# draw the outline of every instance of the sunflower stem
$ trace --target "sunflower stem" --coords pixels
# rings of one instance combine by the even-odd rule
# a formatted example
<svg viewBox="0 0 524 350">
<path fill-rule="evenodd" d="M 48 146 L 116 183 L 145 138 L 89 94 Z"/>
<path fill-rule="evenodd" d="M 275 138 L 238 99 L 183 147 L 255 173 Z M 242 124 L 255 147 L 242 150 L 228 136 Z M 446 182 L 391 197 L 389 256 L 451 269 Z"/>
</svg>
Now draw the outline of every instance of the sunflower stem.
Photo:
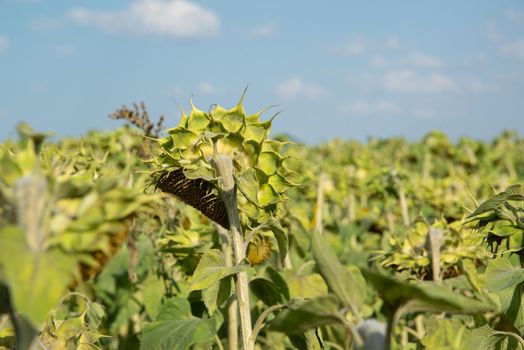
<svg viewBox="0 0 524 350">
<path fill-rule="evenodd" d="M 214 161 L 219 177 L 220 190 L 222 199 L 226 208 L 230 226 L 230 231 L 232 242 L 234 258 L 234 263 L 239 266 L 246 257 L 237 203 L 236 188 L 233 177 L 233 163 L 231 158 L 227 155 L 215 154 Z M 250 308 L 248 279 L 246 270 L 236 274 L 236 291 L 241 324 L 241 330 L 243 350 L 253 350 L 254 348 L 250 340 L 252 330 Z"/>
</svg>

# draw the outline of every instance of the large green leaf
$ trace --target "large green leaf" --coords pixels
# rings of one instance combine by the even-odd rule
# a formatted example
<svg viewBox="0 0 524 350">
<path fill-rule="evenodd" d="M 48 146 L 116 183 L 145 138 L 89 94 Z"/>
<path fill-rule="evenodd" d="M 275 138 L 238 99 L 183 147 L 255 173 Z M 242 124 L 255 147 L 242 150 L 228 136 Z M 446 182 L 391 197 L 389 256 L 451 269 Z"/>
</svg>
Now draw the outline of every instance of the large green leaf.
<svg viewBox="0 0 524 350">
<path fill-rule="evenodd" d="M 485 325 L 481 327 L 473 330 L 471 345 L 470 349 L 479 350 L 518 350 L 524 349 L 524 342 L 520 336 L 514 333 L 497 331 L 492 328 L 488 325 Z"/>
<path fill-rule="evenodd" d="M 227 276 L 219 281 L 214 283 L 209 287 L 203 290 L 202 291 L 202 298 L 208 310 L 209 314 L 213 314 L 223 303 L 225 303 L 231 294 L 232 286 L 232 276 Z"/>
<path fill-rule="evenodd" d="M 515 185 L 508 187 L 505 191 L 491 197 L 480 205 L 469 217 L 473 217 L 498 208 L 506 202 L 509 201 L 524 201 L 524 192 L 521 185 Z"/>
<path fill-rule="evenodd" d="M 360 307 L 365 296 L 365 286 L 351 273 L 341 264 L 331 247 L 326 243 L 325 238 L 321 236 L 317 231 L 312 236 L 312 246 L 313 256 L 320 272 L 329 287 L 346 307 L 356 308 Z"/>
<path fill-rule="evenodd" d="M 433 282 L 422 284 L 410 284 L 370 270 L 362 269 L 362 272 L 367 281 L 374 287 L 386 304 L 395 310 L 402 306 L 405 312 L 418 312 L 422 311 L 435 312 L 444 312 L 466 314 L 473 314 L 481 312 L 485 312 L 493 310 L 493 306 L 455 293 L 442 286 L 438 285 Z"/>
<path fill-rule="evenodd" d="M 0 262 L 7 284 L 10 289 L 15 310 L 32 322 L 35 327 L 40 326 L 45 320 L 51 308 L 55 306 L 65 292 L 67 286 L 71 281 L 76 268 L 75 259 L 59 250 L 41 251 L 32 251 L 27 245 L 24 233 L 16 226 L 8 226 L 0 229 L 0 241 L 2 245 L 2 253 L 0 257 Z"/>
<path fill-rule="evenodd" d="M 154 275 L 150 275 L 143 283 L 143 303 L 146 311 L 150 318 L 153 319 L 155 318 L 161 308 L 162 298 L 165 292 L 165 287 L 163 281 Z"/>
<path fill-rule="evenodd" d="M 500 291 L 509 288 L 514 288 L 520 283 L 524 282 L 524 269 L 518 266 L 513 266 L 508 258 L 498 258 L 489 262 L 486 271 L 486 288 L 491 291 Z"/>
<path fill-rule="evenodd" d="M 339 308 L 336 298 L 333 296 L 326 296 L 310 300 L 298 300 L 287 309 L 278 314 L 270 324 L 270 329 L 288 334 L 293 334 L 302 333 L 310 329 L 331 324 L 341 323 L 342 319 L 338 312 Z"/>
<path fill-rule="evenodd" d="M 213 341 L 216 330 L 215 327 L 215 320 L 211 319 L 205 320 L 192 316 L 189 302 L 181 298 L 174 298 L 166 301 L 159 313 L 155 321 L 144 326 L 140 349 L 145 350 L 185 350 L 196 344 L 208 344 Z"/>
<path fill-rule="evenodd" d="M 191 290 L 200 290 L 208 288 L 220 280 L 225 277 L 248 269 L 249 265 L 225 266 L 225 258 L 223 253 L 216 249 L 209 249 L 202 257 L 193 275 Z"/>
<path fill-rule="evenodd" d="M 303 275 L 299 275 L 289 274 L 286 279 L 289 289 L 289 293 L 291 298 L 311 298 L 328 295 L 328 288 L 321 275 L 314 273 L 315 274 Z"/>
<path fill-rule="evenodd" d="M 265 271 L 269 278 L 277 287 L 279 291 L 280 292 L 287 302 L 290 298 L 290 293 L 288 285 L 286 281 L 277 270 L 270 266 L 268 266 Z"/>
<path fill-rule="evenodd" d="M 262 300 L 265 304 L 269 306 L 277 304 L 284 303 L 286 300 L 285 296 L 281 294 L 278 286 L 271 281 L 267 279 L 258 277 L 254 279 L 249 282 L 249 286 L 251 291 L 258 299 Z"/>
</svg>

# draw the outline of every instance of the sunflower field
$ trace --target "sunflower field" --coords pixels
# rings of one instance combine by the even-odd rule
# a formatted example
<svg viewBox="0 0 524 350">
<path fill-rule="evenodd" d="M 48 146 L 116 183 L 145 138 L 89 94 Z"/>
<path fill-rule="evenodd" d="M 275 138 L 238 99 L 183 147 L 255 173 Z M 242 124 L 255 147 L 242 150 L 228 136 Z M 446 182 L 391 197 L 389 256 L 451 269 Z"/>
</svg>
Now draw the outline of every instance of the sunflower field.
<svg viewBox="0 0 524 350">
<path fill-rule="evenodd" d="M 201 110 L 194 106 L 173 126 L 151 121 L 144 105 L 120 109 L 111 116 L 127 123 L 111 132 L 92 131 L 81 137 L 57 139 L 19 123 L 18 138 L 3 140 L 0 146 L 0 349 L 141 349 L 145 350 L 196 349 L 458 349 L 493 350 L 524 349 L 524 187 L 524 139 L 510 130 L 487 142 L 463 137 L 454 142 L 437 130 L 416 141 L 370 138 L 365 142 L 338 139 L 315 145 L 301 144 L 290 136 L 270 134 L 272 123 L 279 123 L 269 111 L 246 112 L 241 101 L 231 109 L 215 106 Z"/>
</svg>

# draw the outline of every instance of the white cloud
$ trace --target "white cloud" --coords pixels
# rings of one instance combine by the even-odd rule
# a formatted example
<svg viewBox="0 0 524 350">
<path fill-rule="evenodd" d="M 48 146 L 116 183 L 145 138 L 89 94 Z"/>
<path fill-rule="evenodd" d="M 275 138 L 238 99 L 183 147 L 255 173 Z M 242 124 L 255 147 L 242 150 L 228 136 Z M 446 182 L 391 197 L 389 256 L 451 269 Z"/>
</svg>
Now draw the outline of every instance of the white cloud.
<svg viewBox="0 0 524 350">
<path fill-rule="evenodd" d="M 279 97 L 284 98 L 297 98 L 316 99 L 324 96 L 328 93 L 324 88 L 317 84 L 304 82 L 301 78 L 295 77 L 284 81 L 277 86 L 275 91 Z"/>
<path fill-rule="evenodd" d="M 524 60 L 524 39 L 520 39 L 512 43 L 501 46 L 498 50 L 498 53 L 504 56 L 512 57 L 517 59 Z"/>
<path fill-rule="evenodd" d="M 187 0 L 136 0 L 126 9 L 116 12 L 93 11 L 81 8 L 76 9 L 70 12 L 69 16 L 75 23 L 96 27 L 109 32 L 116 32 L 137 35 L 148 35 L 165 36 L 179 38 L 189 38 L 210 37 L 218 34 L 220 25 L 219 17 L 211 11 L 197 4 Z"/>
<path fill-rule="evenodd" d="M 385 49 L 396 49 L 399 45 L 399 41 L 397 37 L 393 36 L 385 40 L 375 40 L 367 38 L 360 36 L 355 36 L 345 43 L 341 44 L 333 45 L 329 48 L 333 53 L 337 53 L 348 54 L 352 56 L 358 56 L 366 53 L 370 51 L 373 51 Z"/>
<path fill-rule="evenodd" d="M 9 45 L 10 42 L 8 37 L 4 35 L 0 35 L 0 52 L 6 50 Z"/>
<path fill-rule="evenodd" d="M 431 68 L 438 68 L 444 66 L 444 62 L 438 57 L 431 55 L 418 52 L 414 52 L 406 56 L 396 60 L 390 60 L 381 55 L 376 55 L 371 58 L 371 64 L 375 67 L 380 68 L 403 67 Z"/>
<path fill-rule="evenodd" d="M 398 114 L 402 109 L 395 103 L 389 100 L 379 99 L 381 100 L 357 100 L 353 101 L 347 105 L 342 107 L 342 113 L 355 114 Z"/>
<path fill-rule="evenodd" d="M 71 57 L 76 56 L 77 52 L 77 50 L 74 46 L 68 45 L 56 45 L 52 47 L 52 51 L 58 56 L 67 57 Z"/>
<path fill-rule="evenodd" d="M 197 85 L 197 92 L 204 95 L 212 95 L 223 94 L 227 92 L 227 87 L 222 85 L 218 85 L 208 82 L 202 82 Z"/>
<path fill-rule="evenodd" d="M 250 32 L 250 36 L 260 38 L 264 38 L 273 37 L 276 33 L 276 29 L 275 25 L 271 24 L 267 24 L 255 28 Z"/>
<path fill-rule="evenodd" d="M 197 88 L 199 93 L 206 94 L 212 94 L 216 92 L 216 88 L 211 83 L 207 82 L 203 82 L 199 84 L 198 84 Z"/>
<path fill-rule="evenodd" d="M 458 87 L 457 82 L 450 77 L 441 73 L 431 73 L 427 75 L 421 75 L 412 70 L 404 69 L 392 70 L 385 72 L 383 79 L 383 86 L 388 92 L 405 93 L 435 93 L 456 91 Z"/>
</svg>

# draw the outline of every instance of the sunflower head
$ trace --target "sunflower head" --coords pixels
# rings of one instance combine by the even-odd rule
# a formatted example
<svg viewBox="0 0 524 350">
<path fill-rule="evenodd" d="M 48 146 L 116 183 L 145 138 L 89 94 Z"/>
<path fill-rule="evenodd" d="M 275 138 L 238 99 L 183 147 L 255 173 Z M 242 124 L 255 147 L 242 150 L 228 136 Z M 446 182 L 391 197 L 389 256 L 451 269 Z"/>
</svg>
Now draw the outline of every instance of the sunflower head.
<svg viewBox="0 0 524 350">
<path fill-rule="evenodd" d="M 216 202 L 219 198 L 218 175 L 212 160 L 218 155 L 227 155 L 233 160 L 234 170 L 234 178 L 237 189 L 237 197 L 242 223 L 246 225 L 255 225 L 276 215 L 279 205 L 285 198 L 285 192 L 291 187 L 295 186 L 293 179 L 298 177 L 289 158 L 282 155 L 282 150 L 288 143 L 271 140 L 269 136 L 272 120 L 261 121 L 260 117 L 263 111 L 253 114 L 246 114 L 241 101 L 231 109 L 215 106 L 207 112 L 200 110 L 193 105 L 190 114 L 183 113 L 179 125 L 167 130 L 168 136 L 159 140 L 161 153 L 152 162 L 154 166 L 153 183 L 164 191 L 172 193 L 185 202 L 193 206 L 216 222 L 224 226 L 224 222 L 208 215 L 206 207 L 212 204 L 216 207 L 214 211 L 223 212 Z M 172 190 L 166 189 L 171 181 L 169 176 L 183 177 L 186 184 L 184 188 L 179 190 L 172 186 Z M 184 197 L 195 197 L 189 201 Z M 188 192 L 186 188 L 194 188 Z"/>
<path fill-rule="evenodd" d="M 246 257 L 252 266 L 258 265 L 262 263 L 267 260 L 270 256 L 272 247 L 270 238 L 266 236 L 261 235 L 257 235 L 249 242 L 246 253 Z"/>
</svg>

